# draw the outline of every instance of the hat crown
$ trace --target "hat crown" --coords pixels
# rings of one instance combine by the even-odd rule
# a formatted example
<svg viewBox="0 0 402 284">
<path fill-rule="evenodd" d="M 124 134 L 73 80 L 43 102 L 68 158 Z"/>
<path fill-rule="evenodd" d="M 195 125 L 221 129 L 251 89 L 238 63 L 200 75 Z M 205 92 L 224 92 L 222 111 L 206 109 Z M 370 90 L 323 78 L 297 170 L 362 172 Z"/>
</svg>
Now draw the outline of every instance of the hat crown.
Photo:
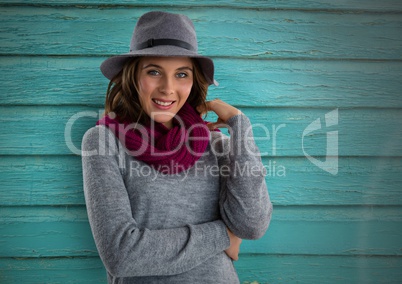
<svg viewBox="0 0 402 284">
<path fill-rule="evenodd" d="M 140 17 L 134 29 L 133 35 L 130 44 L 130 51 L 139 50 L 143 49 L 143 44 L 158 39 L 177 40 L 185 43 L 191 46 L 192 51 L 197 52 L 198 48 L 196 33 L 192 21 L 185 15 L 154 11 L 153 12 L 149 12 Z"/>
<path fill-rule="evenodd" d="M 193 58 L 199 65 L 208 83 L 218 85 L 214 78 L 214 65 L 212 59 L 198 54 L 198 44 L 195 29 L 193 23 L 186 15 L 169 13 L 160 11 L 153 11 L 144 14 L 138 20 L 133 32 L 130 44 L 130 51 L 125 54 L 116 55 L 109 58 L 102 62 L 100 68 L 105 77 L 111 80 L 120 72 L 128 60 L 134 57 L 149 56 L 186 57 Z"/>
</svg>

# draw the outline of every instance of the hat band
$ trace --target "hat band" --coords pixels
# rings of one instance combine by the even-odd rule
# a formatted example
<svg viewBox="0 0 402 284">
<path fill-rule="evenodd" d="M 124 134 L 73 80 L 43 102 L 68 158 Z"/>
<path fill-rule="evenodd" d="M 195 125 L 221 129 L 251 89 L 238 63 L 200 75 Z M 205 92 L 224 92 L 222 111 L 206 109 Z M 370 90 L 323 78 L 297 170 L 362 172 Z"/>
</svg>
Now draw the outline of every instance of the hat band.
<svg viewBox="0 0 402 284">
<path fill-rule="evenodd" d="M 138 44 L 134 46 L 134 50 L 140 50 L 153 47 L 155 46 L 168 45 L 177 46 L 195 52 L 196 50 L 192 45 L 180 40 L 172 39 L 150 39 L 145 42 Z M 130 52 L 133 51 L 131 48 Z"/>
</svg>

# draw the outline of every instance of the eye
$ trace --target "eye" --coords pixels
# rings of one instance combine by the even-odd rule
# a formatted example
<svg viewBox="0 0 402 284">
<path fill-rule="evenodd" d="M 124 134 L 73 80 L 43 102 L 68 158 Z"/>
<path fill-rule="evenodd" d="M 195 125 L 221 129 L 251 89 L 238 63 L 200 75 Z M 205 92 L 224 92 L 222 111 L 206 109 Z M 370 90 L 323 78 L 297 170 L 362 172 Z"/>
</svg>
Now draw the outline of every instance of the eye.
<svg viewBox="0 0 402 284">
<path fill-rule="evenodd" d="M 146 73 L 152 76 L 156 76 L 160 75 L 160 72 L 156 70 L 150 70 Z"/>
<path fill-rule="evenodd" d="M 184 78 L 188 77 L 188 74 L 184 72 L 181 72 L 176 75 L 178 78 Z"/>
</svg>

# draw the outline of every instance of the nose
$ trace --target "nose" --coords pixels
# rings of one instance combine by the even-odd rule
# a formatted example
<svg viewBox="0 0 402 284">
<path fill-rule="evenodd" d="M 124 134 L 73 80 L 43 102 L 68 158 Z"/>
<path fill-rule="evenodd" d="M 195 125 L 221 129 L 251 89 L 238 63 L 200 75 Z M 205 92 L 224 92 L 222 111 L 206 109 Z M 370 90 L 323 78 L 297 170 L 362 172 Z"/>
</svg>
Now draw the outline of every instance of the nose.
<svg viewBox="0 0 402 284">
<path fill-rule="evenodd" d="M 167 76 L 163 76 L 161 79 L 159 89 L 160 92 L 166 94 L 164 95 L 169 95 L 174 93 L 174 80 L 171 78 Z"/>
</svg>

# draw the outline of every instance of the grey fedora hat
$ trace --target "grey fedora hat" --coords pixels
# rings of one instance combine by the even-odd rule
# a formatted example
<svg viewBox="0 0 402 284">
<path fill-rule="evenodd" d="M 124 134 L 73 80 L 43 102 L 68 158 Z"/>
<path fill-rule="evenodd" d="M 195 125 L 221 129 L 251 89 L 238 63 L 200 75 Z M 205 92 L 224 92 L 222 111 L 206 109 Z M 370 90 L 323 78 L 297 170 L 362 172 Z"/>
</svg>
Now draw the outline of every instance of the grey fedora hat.
<svg viewBox="0 0 402 284">
<path fill-rule="evenodd" d="M 212 59 L 198 54 L 198 44 L 194 26 L 192 22 L 188 17 L 184 15 L 158 11 L 154 11 L 146 13 L 139 18 L 133 32 L 131 40 L 129 53 L 113 56 L 105 60 L 100 67 L 101 71 L 106 78 L 111 79 L 121 71 L 125 63 L 131 58 L 141 56 L 178 56 L 194 58 L 198 62 L 201 69 L 209 84 L 218 84 L 214 79 L 214 65 Z"/>
</svg>

